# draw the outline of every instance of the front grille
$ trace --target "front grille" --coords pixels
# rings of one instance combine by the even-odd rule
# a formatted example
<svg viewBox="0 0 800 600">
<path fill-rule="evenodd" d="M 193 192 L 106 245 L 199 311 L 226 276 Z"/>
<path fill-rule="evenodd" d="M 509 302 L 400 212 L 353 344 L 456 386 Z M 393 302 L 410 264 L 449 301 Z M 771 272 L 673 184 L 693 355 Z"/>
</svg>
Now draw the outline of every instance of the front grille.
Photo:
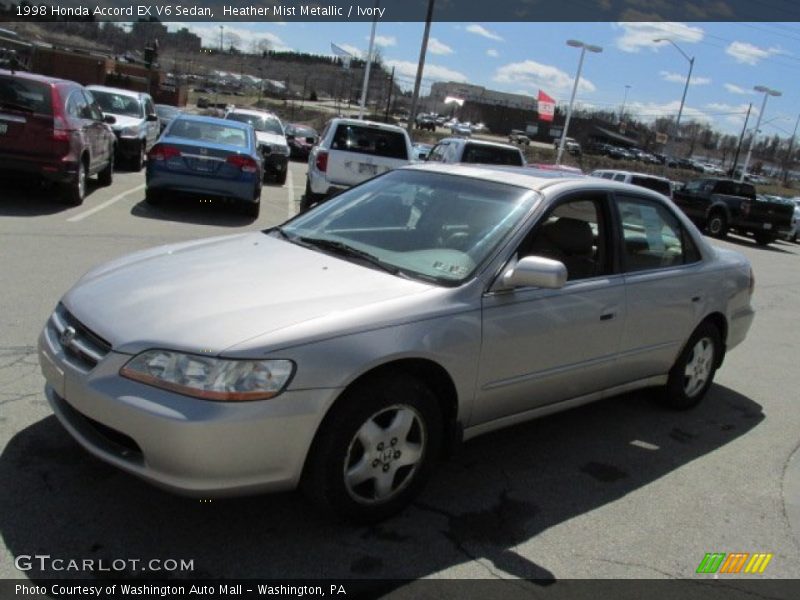
<svg viewBox="0 0 800 600">
<path fill-rule="evenodd" d="M 50 319 L 49 324 L 53 337 L 76 366 L 86 371 L 93 369 L 111 350 L 111 345 L 105 340 L 87 328 L 70 313 L 63 305 L 59 304 Z"/>
<path fill-rule="evenodd" d="M 260 145 L 260 150 L 263 156 L 266 157 L 271 155 L 272 151 L 271 146 L 267 145 Z"/>
</svg>

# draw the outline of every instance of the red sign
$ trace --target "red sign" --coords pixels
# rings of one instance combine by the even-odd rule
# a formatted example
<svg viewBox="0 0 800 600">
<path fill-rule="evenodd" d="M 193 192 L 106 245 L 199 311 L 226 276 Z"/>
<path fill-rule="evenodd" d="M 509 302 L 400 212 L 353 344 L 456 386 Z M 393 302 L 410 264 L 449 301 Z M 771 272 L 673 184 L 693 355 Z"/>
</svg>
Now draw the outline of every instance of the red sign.
<svg viewBox="0 0 800 600">
<path fill-rule="evenodd" d="M 553 121 L 555 109 L 555 100 L 545 93 L 540 90 L 538 96 L 538 111 L 540 120 L 545 121 Z"/>
</svg>

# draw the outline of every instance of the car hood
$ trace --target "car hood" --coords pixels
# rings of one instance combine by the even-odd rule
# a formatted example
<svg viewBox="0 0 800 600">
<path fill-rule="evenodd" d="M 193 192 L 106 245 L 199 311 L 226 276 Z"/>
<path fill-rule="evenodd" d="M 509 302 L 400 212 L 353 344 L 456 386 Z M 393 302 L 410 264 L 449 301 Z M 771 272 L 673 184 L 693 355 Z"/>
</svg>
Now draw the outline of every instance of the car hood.
<svg viewBox="0 0 800 600">
<path fill-rule="evenodd" d="M 123 115 L 119 115 L 112 113 L 103 113 L 111 115 L 115 117 L 115 122 L 112 126 L 112 129 L 116 130 L 128 127 L 140 125 L 144 124 L 144 119 L 139 117 L 134 117 Z"/>
<path fill-rule="evenodd" d="M 408 303 L 409 297 L 441 289 L 428 284 L 405 279 L 293 244 L 258 232 L 155 248 L 127 256 L 89 271 L 61 300 L 69 311 L 87 327 L 108 341 L 116 352 L 135 353 L 148 348 L 163 348 L 217 354 L 244 341 L 301 325 L 307 334 L 310 321 L 323 320 L 330 327 L 343 319 L 352 324 L 354 315 L 398 315 L 396 303 Z M 360 327 L 370 327 L 369 318 L 356 319 Z M 379 310 L 382 303 L 389 305 L 386 311 Z"/>
<path fill-rule="evenodd" d="M 287 143 L 285 137 L 277 134 L 257 131 L 256 135 L 258 143 L 263 143 L 287 146 Z"/>
</svg>

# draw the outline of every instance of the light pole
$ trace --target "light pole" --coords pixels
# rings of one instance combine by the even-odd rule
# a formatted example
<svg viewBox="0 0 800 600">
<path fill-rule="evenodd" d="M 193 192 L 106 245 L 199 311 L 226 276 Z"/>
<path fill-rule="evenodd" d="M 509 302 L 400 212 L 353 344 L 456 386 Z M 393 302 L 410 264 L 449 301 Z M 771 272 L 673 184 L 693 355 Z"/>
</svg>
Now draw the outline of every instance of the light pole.
<svg viewBox="0 0 800 600">
<path fill-rule="evenodd" d="M 622 123 L 624 116 L 624 112 L 626 104 L 627 98 L 627 97 L 629 90 L 632 86 L 627 84 L 626 83 L 623 101 L 620 112 L 620 116 L 619 120 L 621 124 Z"/>
<path fill-rule="evenodd" d="M 587 44 L 581 41 L 575 40 L 568 40 L 566 45 L 581 49 L 581 52 L 576 75 L 574 82 L 565 122 L 555 162 L 556 166 L 560 164 L 564 149 L 572 113 L 573 106 L 576 93 L 581 74 L 584 59 L 586 51 L 596 53 L 600 53 L 604 50 L 599 46 Z"/>
<path fill-rule="evenodd" d="M 362 87 L 362 92 L 360 100 L 358 119 L 363 121 L 366 106 L 373 51 L 375 40 L 377 21 L 378 17 L 376 16 L 373 20 L 370 37 L 367 58 Z M 380 1 L 376 0 L 375 6 L 376 10 Z"/>
<path fill-rule="evenodd" d="M 659 38 L 652 40 L 657 43 L 666 41 L 673 45 L 689 63 L 689 69 L 685 85 L 674 130 L 673 139 L 677 139 L 679 132 L 679 127 L 691 78 L 695 57 L 689 57 L 675 42 L 668 38 Z M 670 153 L 665 149 L 666 160 L 664 166 L 665 173 L 669 165 Z M 667 146 L 671 145 L 671 139 L 667 141 Z"/>
<path fill-rule="evenodd" d="M 769 96 L 781 96 L 782 92 L 771 89 L 765 86 L 760 85 L 754 87 L 754 91 L 761 92 L 765 95 L 764 96 L 754 131 L 743 166 L 739 181 L 743 182 L 747 174 L 747 170 L 756 138 L 758 134 L 766 104 Z"/>
</svg>

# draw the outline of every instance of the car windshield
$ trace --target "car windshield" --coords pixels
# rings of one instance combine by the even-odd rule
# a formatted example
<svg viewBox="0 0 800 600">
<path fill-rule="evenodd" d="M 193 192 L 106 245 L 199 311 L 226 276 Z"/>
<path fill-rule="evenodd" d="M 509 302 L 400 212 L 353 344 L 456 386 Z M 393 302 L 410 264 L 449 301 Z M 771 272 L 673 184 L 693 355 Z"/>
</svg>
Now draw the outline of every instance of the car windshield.
<svg viewBox="0 0 800 600">
<path fill-rule="evenodd" d="M 177 119 L 172 125 L 167 134 L 170 137 L 177 137 L 195 141 L 199 141 L 217 144 L 222 144 L 240 147 L 248 147 L 246 131 L 238 127 L 231 127 L 219 124 L 185 119 Z"/>
<path fill-rule="evenodd" d="M 103 112 L 118 115 L 144 118 L 144 113 L 143 108 L 140 102 L 134 97 L 108 92 L 96 90 L 92 89 L 92 94 L 101 108 Z"/>
<path fill-rule="evenodd" d="M 163 105 L 156 105 L 156 112 L 160 118 L 174 118 L 180 111 L 175 107 Z"/>
<path fill-rule="evenodd" d="M 525 188 L 454 175 L 410 170 L 397 170 L 371 180 L 339 195 L 310 212 L 297 218 L 277 231 L 295 243 L 330 252 L 335 243 L 339 255 L 359 262 L 369 258 L 370 263 L 401 275 L 453 286 L 470 278 L 539 198 L 537 193 Z"/>
<path fill-rule="evenodd" d="M 279 120 L 275 118 L 243 113 L 229 113 L 226 116 L 227 119 L 245 123 L 252 125 L 256 131 L 276 134 L 282 136 L 284 133 Z"/>
</svg>

